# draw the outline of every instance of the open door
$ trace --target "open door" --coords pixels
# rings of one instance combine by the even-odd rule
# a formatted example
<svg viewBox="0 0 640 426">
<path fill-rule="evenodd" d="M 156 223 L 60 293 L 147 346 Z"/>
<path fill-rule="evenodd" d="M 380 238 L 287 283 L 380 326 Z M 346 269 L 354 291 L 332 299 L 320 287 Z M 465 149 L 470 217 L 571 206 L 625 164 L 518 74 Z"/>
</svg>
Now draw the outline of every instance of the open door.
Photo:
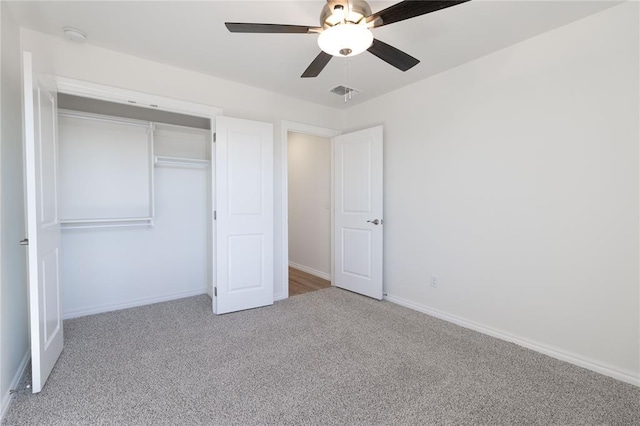
<svg viewBox="0 0 640 426">
<path fill-rule="evenodd" d="M 63 348 L 63 325 L 60 298 L 60 228 L 57 209 L 57 118 L 56 92 L 33 75 L 31 54 L 25 51 L 23 60 L 25 160 L 27 212 L 28 260 L 32 378 L 32 393 L 40 393 Z"/>
<path fill-rule="evenodd" d="M 272 124 L 218 116 L 216 120 L 216 208 L 216 281 L 214 291 L 215 313 L 220 314 L 273 304 L 273 169 L 273 129 Z"/>
<path fill-rule="evenodd" d="M 334 204 L 335 208 L 334 227 L 334 282 L 336 286 L 380 300 L 383 296 L 383 132 L 383 128 L 380 126 L 334 137 Z"/>
</svg>

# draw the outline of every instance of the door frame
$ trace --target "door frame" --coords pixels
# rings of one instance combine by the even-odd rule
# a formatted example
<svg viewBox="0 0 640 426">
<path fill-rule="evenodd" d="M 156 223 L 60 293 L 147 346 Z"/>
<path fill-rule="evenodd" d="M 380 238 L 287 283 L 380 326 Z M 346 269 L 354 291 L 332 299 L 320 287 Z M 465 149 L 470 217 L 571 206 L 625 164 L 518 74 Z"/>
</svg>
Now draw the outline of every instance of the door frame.
<svg viewBox="0 0 640 426">
<path fill-rule="evenodd" d="M 282 257 L 280 266 L 282 279 L 282 292 L 274 294 L 274 300 L 281 300 L 289 297 L 289 254 L 288 237 L 289 233 L 288 224 L 288 133 L 292 132 L 315 136 L 323 137 L 329 139 L 331 154 L 331 177 L 330 214 L 331 220 L 330 227 L 331 239 L 330 243 L 331 251 L 331 280 L 333 286 L 334 270 L 334 240 L 333 236 L 334 224 L 334 203 L 333 199 L 334 191 L 334 145 L 333 138 L 343 133 L 338 130 L 310 125 L 307 124 L 283 120 L 281 123 L 281 166 L 282 171 L 281 178 L 281 189 L 282 193 L 281 214 L 282 243 L 281 252 Z"/>
<path fill-rule="evenodd" d="M 214 142 L 216 117 L 223 114 L 223 109 L 219 107 L 191 102 L 143 92 L 119 88 L 81 80 L 51 74 L 50 78 L 58 93 L 111 102 L 176 113 L 209 119 L 211 124 L 211 139 L 210 143 L 211 157 L 211 164 L 215 165 L 215 147 Z M 214 310 L 216 305 L 215 296 L 213 290 L 216 273 L 215 252 L 215 225 L 211 216 L 210 227 L 210 239 L 208 243 L 210 252 L 207 292 L 213 300 Z M 212 192 L 215 187 L 215 174 L 212 167 L 209 183 Z M 209 197 L 209 213 L 213 214 L 215 207 L 215 197 Z"/>
</svg>

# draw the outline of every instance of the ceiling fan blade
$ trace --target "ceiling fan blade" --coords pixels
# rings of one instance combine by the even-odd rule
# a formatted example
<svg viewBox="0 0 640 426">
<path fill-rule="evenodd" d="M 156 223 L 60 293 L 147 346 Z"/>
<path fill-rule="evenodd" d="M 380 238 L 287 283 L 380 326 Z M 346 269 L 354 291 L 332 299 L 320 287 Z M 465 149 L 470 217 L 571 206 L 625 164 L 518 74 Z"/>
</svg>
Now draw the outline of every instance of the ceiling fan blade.
<svg viewBox="0 0 640 426">
<path fill-rule="evenodd" d="M 366 18 L 366 23 L 373 23 L 373 27 L 375 28 L 419 16 L 470 1 L 471 0 L 406 0 L 400 2 L 381 11 L 373 14 Z"/>
<path fill-rule="evenodd" d="M 322 29 L 318 27 L 314 27 L 294 25 L 267 24 L 259 23 L 247 23 L 225 22 L 225 25 L 230 32 L 239 33 L 319 33 Z"/>
<path fill-rule="evenodd" d="M 402 71 L 406 71 L 419 63 L 419 60 L 398 49 L 379 40 L 374 39 L 372 44 L 369 48 L 368 51 L 379 58 Z"/>
<path fill-rule="evenodd" d="M 333 56 L 323 51 L 321 51 L 304 72 L 301 76 L 303 78 L 317 77 L 321 71 L 322 71 L 332 58 Z"/>
</svg>

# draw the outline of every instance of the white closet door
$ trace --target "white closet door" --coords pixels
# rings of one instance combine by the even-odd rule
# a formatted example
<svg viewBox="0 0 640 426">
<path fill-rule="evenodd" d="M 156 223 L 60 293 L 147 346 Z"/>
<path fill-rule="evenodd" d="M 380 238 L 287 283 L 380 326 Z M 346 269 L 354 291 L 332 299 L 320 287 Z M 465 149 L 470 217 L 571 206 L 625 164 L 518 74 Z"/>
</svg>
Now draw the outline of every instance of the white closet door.
<svg viewBox="0 0 640 426">
<path fill-rule="evenodd" d="M 335 173 L 334 204 L 335 208 L 334 227 L 334 263 L 335 267 L 334 278 L 336 286 L 377 299 L 382 299 L 383 293 L 383 128 L 380 126 L 334 137 Z"/>
<path fill-rule="evenodd" d="M 56 93 L 48 88 L 33 75 L 31 53 L 25 52 L 23 57 L 25 156 L 28 240 L 28 259 L 32 379 L 32 393 L 40 393 L 63 348 L 63 326 L 60 299 L 60 226 L 57 208 L 57 116 Z"/>
<path fill-rule="evenodd" d="M 216 121 L 216 257 L 216 289 L 214 293 L 215 312 L 221 314 L 273 304 L 273 124 L 217 116 Z"/>
</svg>

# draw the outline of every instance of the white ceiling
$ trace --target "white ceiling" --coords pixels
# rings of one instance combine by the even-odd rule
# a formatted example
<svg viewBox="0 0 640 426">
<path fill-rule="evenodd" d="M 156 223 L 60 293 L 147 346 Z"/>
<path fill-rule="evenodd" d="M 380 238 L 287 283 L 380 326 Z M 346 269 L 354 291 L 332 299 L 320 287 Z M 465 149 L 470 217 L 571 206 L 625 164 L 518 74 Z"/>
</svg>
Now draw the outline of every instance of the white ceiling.
<svg viewBox="0 0 640 426">
<path fill-rule="evenodd" d="M 333 107 L 348 107 L 454 67 L 531 37 L 597 12 L 620 2 L 609 1 L 525 1 L 521 0 L 501 1 L 476 0 L 433 13 L 373 30 L 375 37 L 404 51 L 421 60 L 420 64 L 404 73 L 366 52 L 350 59 L 334 58 L 317 78 L 303 79 L 299 77 L 319 52 L 316 35 L 300 34 L 231 34 L 224 27 L 224 21 L 292 24 L 318 26 L 323 0 L 289 1 L 237 1 L 22 1 L 9 3 L 13 15 L 21 26 L 48 34 L 62 37 L 62 27 L 77 27 L 88 34 L 87 43 L 265 89 Z M 363 91 L 347 104 L 338 96 L 328 92 L 341 83 Z M 392 5 L 396 1 L 369 1 L 374 12 Z M 347 82 L 347 60 L 350 68 Z"/>
</svg>

